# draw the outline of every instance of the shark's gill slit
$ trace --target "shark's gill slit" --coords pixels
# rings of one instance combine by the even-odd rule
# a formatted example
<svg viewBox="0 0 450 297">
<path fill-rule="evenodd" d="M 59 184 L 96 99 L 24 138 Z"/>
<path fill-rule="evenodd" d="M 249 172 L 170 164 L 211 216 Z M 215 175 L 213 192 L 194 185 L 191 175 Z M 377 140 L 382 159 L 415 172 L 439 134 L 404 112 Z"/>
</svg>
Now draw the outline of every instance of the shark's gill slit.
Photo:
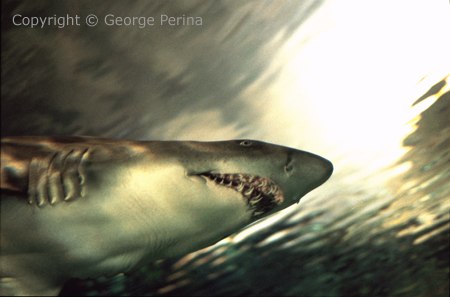
<svg viewBox="0 0 450 297">
<path fill-rule="evenodd" d="M 271 210 L 284 201 L 284 196 L 279 186 L 269 178 L 246 174 L 221 174 L 206 172 L 198 175 L 208 178 L 216 183 L 216 184 L 231 188 L 237 192 L 241 193 L 249 208 L 255 216 L 261 215 Z"/>
</svg>

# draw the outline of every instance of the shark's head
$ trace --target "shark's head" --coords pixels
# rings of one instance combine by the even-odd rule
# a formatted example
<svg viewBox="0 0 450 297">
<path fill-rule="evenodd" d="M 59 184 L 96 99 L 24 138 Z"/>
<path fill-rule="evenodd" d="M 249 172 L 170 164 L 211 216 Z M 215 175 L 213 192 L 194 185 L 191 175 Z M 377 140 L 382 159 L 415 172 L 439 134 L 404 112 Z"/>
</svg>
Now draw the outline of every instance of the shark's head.
<svg viewBox="0 0 450 297">
<path fill-rule="evenodd" d="M 177 161 L 182 164 L 188 182 L 192 182 L 191 187 L 206 201 L 214 201 L 215 197 L 230 199 L 235 199 L 246 205 L 248 214 L 252 221 L 299 202 L 302 196 L 324 183 L 332 175 L 333 167 L 331 162 L 317 155 L 307 152 L 286 147 L 253 140 L 233 140 L 231 141 L 205 142 L 180 142 L 178 148 L 183 154 L 172 154 L 172 156 L 182 156 Z"/>
<path fill-rule="evenodd" d="M 205 159 L 211 158 L 210 162 L 204 163 L 198 168 L 192 168 L 187 174 L 200 177 L 206 180 L 205 186 L 213 190 L 218 187 L 239 193 L 240 197 L 246 205 L 253 218 L 258 218 L 299 202 L 300 198 L 326 181 L 332 173 L 333 167 L 331 162 L 319 156 L 290 148 L 252 140 L 237 140 L 233 141 L 210 143 L 213 147 L 221 148 L 219 157 L 216 149 L 214 156 L 209 156 L 207 151 L 202 154 Z"/>
<path fill-rule="evenodd" d="M 151 211 L 148 221 L 151 226 L 158 226 L 160 233 L 168 234 L 172 246 L 165 256 L 180 254 L 206 246 L 234 233 L 246 225 L 298 202 L 302 196 L 325 182 L 332 175 L 333 167 L 328 160 L 310 153 L 282 146 L 251 140 L 232 140 L 230 141 L 206 142 L 187 141 L 151 142 L 148 162 L 139 162 L 137 166 L 143 166 L 140 171 L 133 170 L 134 174 L 129 177 L 133 180 L 133 191 L 146 199 L 138 198 L 134 204 L 144 211 L 146 216 Z M 161 220 L 156 219 L 160 214 Z"/>
</svg>

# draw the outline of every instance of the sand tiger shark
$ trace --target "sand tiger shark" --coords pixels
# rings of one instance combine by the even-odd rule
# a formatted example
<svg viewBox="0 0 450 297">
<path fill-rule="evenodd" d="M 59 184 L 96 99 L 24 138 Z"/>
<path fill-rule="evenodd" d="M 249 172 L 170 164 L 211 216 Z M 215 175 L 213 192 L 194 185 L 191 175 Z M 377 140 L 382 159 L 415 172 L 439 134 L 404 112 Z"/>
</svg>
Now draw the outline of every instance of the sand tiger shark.
<svg viewBox="0 0 450 297">
<path fill-rule="evenodd" d="M 329 161 L 311 153 L 277 145 L 251 140 L 239 140 L 208 142 L 184 141 L 136 141 L 81 137 L 13 137 L 1 139 L 1 213 L 0 294 L 5 295 L 57 295 L 66 281 L 74 277 L 83 278 L 115 275 L 128 272 L 144 264 L 159 259 L 182 255 L 215 243 L 254 221 L 299 202 L 301 197 L 327 180 L 334 169 Z"/>
</svg>

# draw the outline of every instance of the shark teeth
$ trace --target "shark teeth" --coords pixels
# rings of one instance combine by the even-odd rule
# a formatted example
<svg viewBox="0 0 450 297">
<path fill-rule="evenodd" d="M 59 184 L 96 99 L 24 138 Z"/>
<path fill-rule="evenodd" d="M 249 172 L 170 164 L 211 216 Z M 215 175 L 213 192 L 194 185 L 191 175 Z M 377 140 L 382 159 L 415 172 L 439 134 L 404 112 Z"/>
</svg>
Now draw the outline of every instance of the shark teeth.
<svg viewBox="0 0 450 297">
<path fill-rule="evenodd" d="M 252 212 L 253 216 L 259 216 L 271 210 L 285 200 L 282 192 L 278 185 L 269 178 L 245 174 L 227 174 L 203 173 L 201 175 L 213 181 L 217 184 L 230 188 L 242 194 L 249 208 Z"/>
</svg>

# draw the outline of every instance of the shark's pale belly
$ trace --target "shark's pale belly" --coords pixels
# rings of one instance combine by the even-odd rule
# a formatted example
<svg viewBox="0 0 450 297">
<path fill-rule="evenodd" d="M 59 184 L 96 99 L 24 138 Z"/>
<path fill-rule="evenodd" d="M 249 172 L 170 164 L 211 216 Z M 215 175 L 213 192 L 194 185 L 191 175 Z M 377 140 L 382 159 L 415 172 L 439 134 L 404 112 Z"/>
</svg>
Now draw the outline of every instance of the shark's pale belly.
<svg viewBox="0 0 450 297">
<path fill-rule="evenodd" d="M 180 197 L 180 188 L 175 196 L 167 191 L 145 191 L 146 199 L 138 199 L 143 193 L 136 190 L 141 188 L 140 181 L 131 175 L 125 178 L 110 170 L 110 176 L 101 180 L 97 178 L 88 179 L 84 190 L 86 195 L 73 201 L 39 207 L 27 204 L 24 199 L 9 197 L 1 200 L 2 204 L 1 218 L 2 222 L 2 248 L 1 252 L 2 274 L 32 278 L 35 272 L 20 264 L 32 261 L 37 269 L 47 276 L 51 274 L 68 277 L 97 277 L 103 275 L 111 275 L 128 271 L 143 261 L 150 261 L 189 252 L 220 240 L 229 230 L 244 224 L 248 218 L 244 204 L 238 199 L 223 202 L 220 208 L 212 202 L 207 203 L 192 193 Z M 151 174 L 143 178 L 148 185 Z M 161 175 L 156 181 L 161 188 Z M 232 194 L 239 195 L 228 190 L 221 190 Z M 223 224 L 223 220 L 228 220 L 230 224 Z M 115 180 L 115 185 L 106 184 Z M 205 229 L 206 224 L 212 228 Z"/>
</svg>

